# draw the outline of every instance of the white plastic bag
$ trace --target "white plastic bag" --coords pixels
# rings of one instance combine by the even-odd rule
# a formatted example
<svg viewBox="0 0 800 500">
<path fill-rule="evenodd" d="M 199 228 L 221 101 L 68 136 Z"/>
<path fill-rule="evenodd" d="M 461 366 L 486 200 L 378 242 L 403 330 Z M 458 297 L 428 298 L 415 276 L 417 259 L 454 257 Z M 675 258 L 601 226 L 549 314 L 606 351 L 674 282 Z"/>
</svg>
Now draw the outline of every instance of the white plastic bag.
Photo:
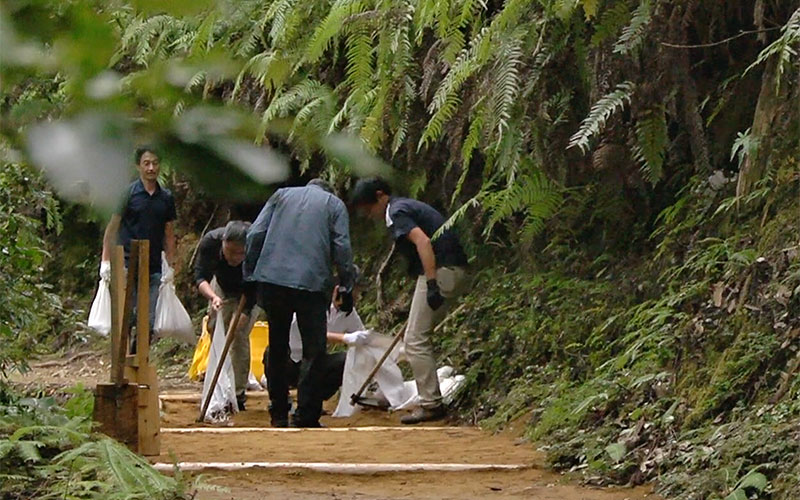
<svg viewBox="0 0 800 500">
<path fill-rule="evenodd" d="M 235 389 L 233 368 L 230 355 L 221 360 L 222 352 L 224 348 L 226 331 L 222 312 L 218 311 L 210 349 L 207 370 L 204 379 L 202 398 L 200 402 L 201 406 L 208 396 L 212 379 L 219 363 L 223 361 L 223 367 L 221 371 L 205 416 L 205 421 L 211 423 L 222 423 L 227 421 L 233 413 L 238 412 Z"/>
<path fill-rule="evenodd" d="M 347 352 L 339 401 L 333 417 L 348 417 L 357 411 L 358 407 L 351 404 L 350 397 L 357 391 L 391 343 L 392 338 L 371 332 L 368 345 L 350 345 Z M 402 374 L 396 362 L 397 347 L 396 347 L 375 375 L 374 381 L 379 389 L 371 393 L 368 392 L 363 396 L 387 401 L 390 407 L 395 407 L 404 403 L 410 397 L 404 384 Z"/>
<path fill-rule="evenodd" d="M 454 375 L 454 369 L 446 365 L 437 369 L 437 376 L 444 404 L 446 405 L 451 403 L 458 389 L 462 386 L 465 379 L 465 375 Z M 395 410 L 409 410 L 419 407 L 420 401 L 415 380 L 405 381 L 406 392 L 410 397 L 402 404 L 393 408 Z"/>
<path fill-rule="evenodd" d="M 101 278 L 98 285 L 98 290 L 91 306 L 88 322 L 89 327 L 105 337 L 109 334 L 111 327 L 111 301 L 109 280 L 105 278 Z"/>
<path fill-rule="evenodd" d="M 194 346 L 196 340 L 190 316 L 181 303 L 176 294 L 174 283 L 174 272 L 167 262 L 164 254 L 162 251 L 162 273 L 155 313 L 154 330 L 159 337 L 170 336 Z"/>
</svg>

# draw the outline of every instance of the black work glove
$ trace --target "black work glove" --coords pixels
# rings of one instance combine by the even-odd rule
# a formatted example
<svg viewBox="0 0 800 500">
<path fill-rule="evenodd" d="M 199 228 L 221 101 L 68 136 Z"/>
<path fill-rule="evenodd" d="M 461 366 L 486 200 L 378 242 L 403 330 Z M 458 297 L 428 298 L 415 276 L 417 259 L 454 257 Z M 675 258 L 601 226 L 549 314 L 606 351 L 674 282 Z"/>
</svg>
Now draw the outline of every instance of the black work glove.
<svg viewBox="0 0 800 500">
<path fill-rule="evenodd" d="M 354 302 L 352 292 L 346 290 L 343 286 L 339 286 L 338 297 L 339 302 L 338 309 L 348 315 L 353 312 Z"/>
<path fill-rule="evenodd" d="M 431 309 L 436 310 L 443 305 L 445 299 L 441 294 L 436 279 L 428 279 L 427 282 L 427 302 Z"/>
</svg>

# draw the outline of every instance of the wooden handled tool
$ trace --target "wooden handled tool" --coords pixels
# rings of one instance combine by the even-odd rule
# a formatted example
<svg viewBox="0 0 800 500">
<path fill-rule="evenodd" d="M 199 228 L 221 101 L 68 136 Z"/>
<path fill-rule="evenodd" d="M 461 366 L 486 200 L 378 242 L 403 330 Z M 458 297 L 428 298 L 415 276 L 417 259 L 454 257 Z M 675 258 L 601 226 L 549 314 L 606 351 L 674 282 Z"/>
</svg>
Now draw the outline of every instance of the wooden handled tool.
<svg viewBox="0 0 800 500">
<path fill-rule="evenodd" d="M 357 392 L 351 395 L 350 401 L 352 405 L 359 404 L 363 402 L 362 394 L 367 388 L 376 374 L 390 354 L 402 338 L 403 338 L 407 324 L 407 321 L 399 330 L 392 341 L 390 345 L 378 361 L 375 366 Z"/>
<path fill-rule="evenodd" d="M 204 419 L 222 369 L 227 354 L 235 336 L 235 332 L 238 326 L 240 316 L 242 315 L 246 301 L 244 294 L 240 299 L 237 309 L 230 322 L 226 335 L 225 344 L 210 385 L 210 389 L 205 400 L 202 405 L 200 414 L 196 422 L 202 422 Z"/>
</svg>

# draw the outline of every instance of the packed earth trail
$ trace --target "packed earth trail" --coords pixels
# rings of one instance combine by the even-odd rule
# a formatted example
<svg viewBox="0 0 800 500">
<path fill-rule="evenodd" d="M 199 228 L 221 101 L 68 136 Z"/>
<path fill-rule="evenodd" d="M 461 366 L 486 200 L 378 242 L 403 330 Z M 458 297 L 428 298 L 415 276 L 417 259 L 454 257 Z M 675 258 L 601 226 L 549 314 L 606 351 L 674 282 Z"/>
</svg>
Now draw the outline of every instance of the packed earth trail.
<svg viewBox="0 0 800 500">
<path fill-rule="evenodd" d="M 161 393 L 161 455 L 148 458 L 159 469 L 170 473 L 177 461 L 186 473 L 202 476 L 203 487 L 195 498 L 199 500 L 328 499 L 426 499 L 511 498 L 545 500 L 630 500 L 658 498 L 649 488 L 598 488 L 578 485 L 575 479 L 544 470 L 542 455 L 513 428 L 496 435 L 474 427 L 442 422 L 420 426 L 401 426 L 400 415 L 376 410 L 365 410 L 349 418 L 322 417 L 326 429 L 269 429 L 268 400 L 264 392 L 250 392 L 247 411 L 236 414 L 230 427 L 196 423 L 201 387 L 182 379 L 164 379 Z M 89 355 L 70 360 L 51 360 L 34 366 L 28 374 L 16 377 L 16 383 L 32 386 L 45 380 L 51 389 L 68 386 L 80 381 L 88 387 L 106 377 L 101 356 Z M 325 409 L 333 410 L 330 400 Z"/>
</svg>

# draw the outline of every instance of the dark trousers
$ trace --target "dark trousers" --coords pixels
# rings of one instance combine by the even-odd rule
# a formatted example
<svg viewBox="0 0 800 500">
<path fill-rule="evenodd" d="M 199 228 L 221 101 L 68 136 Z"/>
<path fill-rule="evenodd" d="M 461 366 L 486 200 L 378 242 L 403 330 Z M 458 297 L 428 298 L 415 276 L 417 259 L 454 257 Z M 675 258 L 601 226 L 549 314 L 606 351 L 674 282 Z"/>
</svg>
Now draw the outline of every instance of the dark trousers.
<svg viewBox="0 0 800 500">
<path fill-rule="evenodd" d="M 304 426 L 312 425 L 318 422 L 322 408 L 323 397 L 324 363 L 326 351 L 327 313 L 329 298 L 323 292 L 312 292 L 265 283 L 260 283 L 260 306 L 266 313 L 269 326 L 268 390 L 271 403 L 271 415 L 274 420 L 285 420 L 288 416 L 288 387 L 287 366 L 289 358 L 289 332 L 293 315 L 296 314 L 303 345 L 303 358 L 298 379 L 298 405 L 294 418 L 297 423 Z"/>
<path fill-rule="evenodd" d="M 341 352 L 327 353 L 323 359 L 323 379 L 320 389 L 323 401 L 329 399 L 336 394 L 342 384 L 344 367 L 346 359 L 346 351 L 339 351 Z M 297 387 L 298 383 L 301 364 L 300 361 L 296 363 L 287 357 L 287 365 L 284 371 L 287 377 L 289 388 Z M 265 351 L 263 361 L 267 375 L 267 383 L 269 386 L 269 346 Z"/>
</svg>

